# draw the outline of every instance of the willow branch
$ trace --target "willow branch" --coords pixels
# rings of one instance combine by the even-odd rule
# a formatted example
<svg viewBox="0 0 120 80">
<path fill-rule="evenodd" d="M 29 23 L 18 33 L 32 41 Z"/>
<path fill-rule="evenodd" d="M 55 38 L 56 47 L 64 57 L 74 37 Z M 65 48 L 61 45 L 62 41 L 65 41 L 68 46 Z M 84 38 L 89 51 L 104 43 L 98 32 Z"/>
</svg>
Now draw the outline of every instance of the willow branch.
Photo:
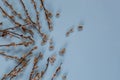
<svg viewBox="0 0 120 80">
<path fill-rule="evenodd" d="M 52 14 L 46 9 L 44 4 L 44 0 L 39 0 L 41 1 L 41 5 L 44 11 L 47 22 L 48 23 L 48 27 L 50 31 L 53 30 L 52 23 L 51 19 L 50 18 Z"/>
<path fill-rule="evenodd" d="M 24 4 L 23 0 L 20 0 L 20 2 L 22 5 L 25 13 L 27 17 L 26 22 L 30 23 L 35 24 L 32 20 L 29 14 L 27 9 L 26 8 L 25 4 Z"/>
<path fill-rule="evenodd" d="M 39 57 L 35 57 L 34 60 L 33 67 L 29 77 L 29 80 L 32 80 L 34 73 L 35 69 L 39 68 L 38 67 L 37 65 L 41 57 L 41 53 L 37 56 Z"/>
<path fill-rule="evenodd" d="M 48 57 L 46 67 L 44 71 L 41 71 L 41 79 L 43 77 L 47 70 L 49 65 L 49 59 Z"/>
<path fill-rule="evenodd" d="M 19 63 L 12 69 L 14 70 L 12 70 L 7 74 L 5 74 L 1 80 L 5 80 L 7 77 L 11 76 L 11 74 L 15 71 L 16 71 L 17 68 L 22 64 L 22 65 L 26 62 L 26 58 L 30 55 L 32 55 L 32 51 L 38 48 L 36 46 L 32 48 L 28 53 L 23 55 L 19 60 Z"/>
<path fill-rule="evenodd" d="M 31 0 L 32 3 L 34 7 L 34 9 L 36 13 L 36 23 L 38 26 L 39 31 L 41 28 L 39 20 L 39 16 L 40 16 L 38 11 L 37 10 L 37 6 L 35 1 L 33 0 Z"/>
<path fill-rule="evenodd" d="M 25 36 L 11 31 L 5 30 L 0 30 L 0 32 L 3 32 L 3 36 L 5 36 L 9 33 L 14 34 L 12 35 L 17 35 L 19 37 L 24 39 L 28 39 L 32 41 L 33 42 L 35 41 L 29 36 Z"/>
<path fill-rule="evenodd" d="M 15 77 L 21 72 L 22 72 L 27 65 L 30 60 L 31 59 L 28 60 L 25 62 L 24 63 L 22 66 L 22 67 L 19 68 L 14 72 L 13 73 L 10 77 L 11 77 L 10 80 L 11 80 Z"/>
<path fill-rule="evenodd" d="M 4 53 L 6 52 L 0 52 L 0 55 L 5 56 L 3 57 L 14 59 L 18 61 L 20 59 L 16 56 L 11 56 Z"/>
<path fill-rule="evenodd" d="M 21 26 L 21 24 L 15 21 L 14 16 L 10 16 L 0 5 L 0 8 L 3 14 L 9 18 L 15 25 L 20 26 Z"/>
<path fill-rule="evenodd" d="M 59 71 L 60 73 L 62 62 L 56 70 L 54 74 L 53 75 L 51 80 L 55 80 L 54 79 L 57 75 L 57 74 Z"/>
<path fill-rule="evenodd" d="M 3 1 L 9 8 L 13 14 L 18 16 L 19 18 L 25 22 L 24 18 L 21 16 L 21 14 L 16 11 L 13 7 L 7 0 L 3 0 Z"/>
</svg>

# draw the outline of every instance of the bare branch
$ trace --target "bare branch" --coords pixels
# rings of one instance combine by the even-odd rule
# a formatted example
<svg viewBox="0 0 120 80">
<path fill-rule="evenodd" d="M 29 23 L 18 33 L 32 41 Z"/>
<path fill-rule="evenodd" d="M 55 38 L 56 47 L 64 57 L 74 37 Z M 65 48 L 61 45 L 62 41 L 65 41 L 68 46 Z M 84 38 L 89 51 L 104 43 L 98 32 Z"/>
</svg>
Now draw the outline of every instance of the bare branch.
<svg viewBox="0 0 120 80">
<path fill-rule="evenodd" d="M 20 0 L 21 3 L 23 7 L 25 13 L 27 17 L 26 20 L 27 23 L 32 24 L 30 23 L 35 24 L 32 20 L 29 14 L 27 9 L 26 8 L 24 3 L 23 0 Z"/>
<path fill-rule="evenodd" d="M 12 69 L 14 70 L 12 70 L 7 74 L 5 74 L 1 80 L 4 80 L 8 77 L 12 75 L 13 77 L 13 74 L 11 73 L 16 72 L 17 68 L 22 64 L 22 65 L 25 64 L 26 60 L 26 58 L 30 55 L 32 55 L 32 51 L 38 48 L 36 46 L 32 48 L 28 53 L 23 55 L 19 60 L 19 63 Z"/>
<path fill-rule="evenodd" d="M 51 80 L 55 80 L 54 79 L 57 75 L 57 74 L 59 71 L 60 73 L 62 62 L 56 70 L 54 74 L 53 75 Z"/>
<path fill-rule="evenodd" d="M 52 14 L 53 13 L 51 13 L 46 9 L 44 4 L 44 0 L 39 0 L 41 1 L 41 5 L 44 11 L 45 15 L 48 25 L 48 28 L 51 32 L 53 29 L 51 18 Z"/>
<path fill-rule="evenodd" d="M 16 11 L 13 7 L 7 0 L 3 0 L 3 1 L 9 8 L 13 14 L 17 16 L 22 20 L 25 22 L 25 21 L 21 14 Z"/>
<path fill-rule="evenodd" d="M 4 53 L 6 52 L 0 52 L 0 55 L 4 56 L 4 57 L 13 59 L 18 61 L 20 59 L 16 56 L 11 56 Z"/>
<path fill-rule="evenodd" d="M 21 26 L 21 24 L 15 21 L 14 16 L 10 16 L 0 5 L 1 12 L 2 10 L 3 15 L 7 16 L 16 26 Z"/>
<path fill-rule="evenodd" d="M 38 67 L 37 65 L 41 57 L 41 53 L 37 56 L 39 57 L 35 57 L 34 60 L 33 67 L 29 77 L 29 80 L 32 80 L 34 73 L 35 69 L 39 68 Z"/>
</svg>

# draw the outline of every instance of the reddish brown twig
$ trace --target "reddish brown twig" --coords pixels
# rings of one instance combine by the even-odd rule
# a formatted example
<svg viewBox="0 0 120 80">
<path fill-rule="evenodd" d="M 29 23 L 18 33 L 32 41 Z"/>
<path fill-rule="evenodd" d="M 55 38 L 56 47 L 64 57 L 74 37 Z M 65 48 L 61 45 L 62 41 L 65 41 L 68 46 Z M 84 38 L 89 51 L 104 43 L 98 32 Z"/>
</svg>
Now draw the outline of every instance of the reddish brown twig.
<svg viewBox="0 0 120 80">
<path fill-rule="evenodd" d="M 20 62 L 12 69 L 14 70 L 12 70 L 7 74 L 5 74 L 1 80 L 5 80 L 7 77 L 11 76 L 11 74 L 15 71 L 16 71 L 17 68 L 22 64 L 22 65 L 26 62 L 26 58 L 30 55 L 31 55 L 33 50 L 37 49 L 36 45 L 35 47 L 32 48 L 28 53 L 23 55 L 19 60 L 18 62 Z"/>
<path fill-rule="evenodd" d="M 46 67 L 44 71 L 41 71 L 41 79 L 43 77 L 47 70 L 49 65 L 49 59 L 48 57 Z"/>
<path fill-rule="evenodd" d="M 36 73 L 35 77 L 31 80 L 40 80 L 41 76 L 41 73 Z"/>
<path fill-rule="evenodd" d="M 26 8 L 24 3 L 23 0 L 20 0 L 20 2 L 22 5 L 25 13 L 27 17 L 25 20 L 27 23 L 35 25 L 33 24 L 35 24 L 32 20 L 29 14 L 27 9 Z"/>
<path fill-rule="evenodd" d="M 4 37 L 5 36 L 8 34 L 12 34 L 17 36 L 23 39 L 28 39 L 32 41 L 33 44 L 34 40 L 29 36 L 25 36 L 11 31 L 5 30 L 0 30 L 0 32 L 3 32 L 2 36 Z"/>
<path fill-rule="evenodd" d="M 4 29 L 5 30 L 13 30 L 17 28 L 21 28 L 22 26 L 26 26 L 30 24 L 27 23 L 25 24 L 20 26 L 16 26 Z"/>
<path fill-rule="evenodd" d="M 25 22 L 24 18 L 21 16 L 21 14 L 16 11 L 13 7 L 7 0 L 3 0 L 3 1 L 9 8 L 13 14 L 18 16 L 19 18 Z"/>
<path fill-rule="evenodd" d="M 15 70 L 17 71 L 12 72 L 10 78 L 11 76 L 10 80 L 11 80 L 15 77 L 21 72 L 22 72 L 27 65 L 30 60 L 30 59 L 26 61 L 21 65 L 23 66 L 17 69 Z"/>
<path fill-rule="evenodd" d="M 36 2 L 33 0 L 31 0 L 32 4 L 34 5 L 34 9 L 36 13 L 36 24 L 38 25 L 38 29 L 41 30 L 40 22 L 39 21 L 39 16 L 40 18 L 39 13 L 37 10 Z"/>
<path fill-rule="evenodd" d="M 62 62 L 56 70 L 51 79 L 51 80 L 55 80 L 54 79 L 57 75 L 58 72 L 59 74 L 59 71 L 60 73 Z"/>
<path fill-rule="evenodd" d="M 0 45 L 0 47 L 6 46 L 7 47 L 14 46 L 14 47 L 22 45 L 26 47 L 30 45 L 32 42 L 27 42 L 15 43 L 13 42 L 9 44 Z"/>
<path fill-rule="evenodd" d="M 44 4 L 44 0 L 39 0 L 41 1 L 41 5 L 44 11 L 45 15 L 48 25 L 49 30 L 52 31 L 53 29 L 52 23 L 51 19 L 52 13 L 51 13 L 46 9 Z"/>
<path fill-rule="evenodd" d="M 5 54 L 5 52 L 0 52 L 0 55 L 5 56 L 3 57 L 14 59 L 18 61 L 20 59 L 16 56 L 13 56 Z"/>
<path fill-rule="evenodd" d="M 75 28 L 73 28 L 69 29 L 66 33 L 66 37 L 68 37 L 72 32 L 73 34 L 74 29 Z"/>
<path fill-rule="evenodd" d="M 44 33 L 41 32 L 41 26 L 39 20 L 40 15 L 37 9 L 37 6 L 35 1 L 33 0 L 31 0 L 32 3 L 34 7 L 34 9 L 36 13 L 36 24 L 38 27 L 38 29 L 37 29 L 41 36 L 43 37 Z"/>
<path fill-rule="evenodd" d="M 32 80 L 34 73 L 35 69 L 39 68 L 38 67 L 37 65 L 40 59 L 41 57 L 42 59 L 41 54 L 41 53 L 37 56 L 39 57 L 35 57 L 34 60 L 33 67 L 29 77 L 29 80 Z"/>
<path fill-rule="evenodd" d="M 16 26 L 21 26 L 21 24 L 15 21 L 14 16 L 10 16 L 0 5 L 1 12 L 2 10 L 3 15 L 7 16 Z"/>
</svg>

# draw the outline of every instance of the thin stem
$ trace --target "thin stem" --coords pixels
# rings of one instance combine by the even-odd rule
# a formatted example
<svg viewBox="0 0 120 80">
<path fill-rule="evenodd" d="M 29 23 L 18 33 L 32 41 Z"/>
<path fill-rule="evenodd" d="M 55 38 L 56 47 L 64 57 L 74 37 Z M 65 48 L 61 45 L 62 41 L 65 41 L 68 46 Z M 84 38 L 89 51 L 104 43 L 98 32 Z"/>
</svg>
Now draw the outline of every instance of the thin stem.
<svg viewBox="0 0 120 80">
<path fill-rule="evenodd" d="M 5 36 L 9 33 L 16 35 L 21 38 L 26 39 L 28 39 L 32 41 L 33 43 L 34 41 L 31 37 L 22 35 L 11 31 L 5 30 L 0 30 L 1 33 L 2 31 L 4 35 L 2 36 Z"/>
<path fill-rule="evenodd" d="M 56 70 L 51 79 L 51 80 L 55 80 L 54 79 L 57 75 L 57 74 L 59 71 L 60 73 L 62 62 Z"/>
<path fill-rule="evenodd" d="M 51 19 L 50 20 L 51 13 L 49 13 L 47 9 L 46 9 L 44 4 L 44 0 L 39 0 L 41 1 L 41 5 L 44 11 L 45 15 L 48 25 L 48 27 L 50 31 L 53 30 Z"/>
<path fill-rule="evenodd" d="M 24 3 L 23 0 L 20 0 L 21 3 L 23 7 L 25 13 L 27 17 L 26 21 L 29 23 L 35 24 L 32 20 L 29 14 L 27 9 L 26 8 Z"/>
<path fill-rule="evenodd" d="M 22 66 L 23 67 L 18 68 L 17 71 L 14 72 L 11 76 L 10 80 L 11 80 L 15 77 L 21 72 L 22 72 L 27 65 L 30 60 L 30 59 L 25 62 L 24 63 Z"/>
<path fill-rule="evenodd" d="M 6 7 L 10 7 L 9 8 L 14 15 L 19 16 L 17 17 L 25 22 L 24 18 L 21 16 L 21 14 L 16 11 L 13 7 L 7 0 L 3 0 L 3 2 L 8 6 Z"/>
<path fill-rule="evenodd" d="M 47 70 L 49 65 L 49 59 L 48 57 L 46 67 L 44 71 L 41 72 L 41 79 L 43 77 Z"/>
<path fill-rule="evenodd" d="M 10 16 L 0 5 L 0 8 L 3 14 L 7 16 L 16 26 L 21 26 L 21 24 L 15 21 L 14 16 Z"/>
<path fill-rule="evenodd" d="M 40 16 L 38 11 L 37 10 L 37 6 L 35 1 L 33 0 L 31 0 L 32 3 L 34 7 L 34 9 L 36 13 L 36 23 L 38 26 L 39 31 L 41 28 L 39 20 L 39 16 Z"/>
<path fill-rule="evenodd" d="M 32 80 L 34 73 L 35 69 L 39 68 L 38 67 L 37 65 L 39 61 L 39 60 L 41 57 L 41 53 L 37 56 L 39 57 L 35 57 L 34 60 L 33 66 L 32 70 L 30 74 L 29 80 Z"/>
<path fill-rule="evenodd" d="M 13 56 L 5 54 L 5 52 L 0 52 L 0 55 L 5 56 L 3 57 L 14 59 L 18 61 L 20 59 L 16 56 Z"/>
<path fill-rule="evenodd" d="M 32 55 L 32 51 L 38 48 L 36 46 L 34 47 L 26 54 L 22 56 L 19 60 L 19 62 L 8 74 L 4 75 L 2 79 L 0 80 L 4 80 L 8 77 L 11 76 L 12 72 L 16 71 L 17 67 L 19 67 L 22 63 L 23 65 L 25 60 L 26 61 L 27 56 Z"/>
</svg>

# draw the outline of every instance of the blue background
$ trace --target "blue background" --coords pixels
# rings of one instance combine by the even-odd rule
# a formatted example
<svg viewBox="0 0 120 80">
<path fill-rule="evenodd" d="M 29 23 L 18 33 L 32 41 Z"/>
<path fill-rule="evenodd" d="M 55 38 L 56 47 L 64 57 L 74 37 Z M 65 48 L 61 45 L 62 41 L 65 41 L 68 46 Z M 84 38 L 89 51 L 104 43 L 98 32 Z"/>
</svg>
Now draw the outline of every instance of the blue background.
<svg viewBox="0 0 120 80">
<path fill-rule="evenodd" d="M 47 7 L 55 14 L 55 12 L 60 11 L 61 15 L 59 19 L 54 19 L 54 32 L 52 33 L 54 37 L 56 42 L 56 45 L 58 48 L 64 45 L 61 44 L 67 43 L 67 52 L 64 58 L 63 71 L 68 73 L 68 80 L 120 80 L 120 10 L 119 12 L 120 5 L 120 1 L 118 0 L 46 0 L 50 3 L 46 3 L 51 7 Z M 63 36 L 69 27 L 73 26 L 77 27 L 80 23 L 81 24 L 85 25 L 83 31 L 79 32 L 75 31 L 68 39 Z M 0 58 L 0 77 L 3 71 L 4 72 L 3 70 L 7 68 L 3 66 L 12 64 L 10 62 L 6 63 L 3 58 Z M 0 20 L 3 20 L 2 17 Z M 44 80 L 48 80 L 47 78 Z M 60 79 L 58 78 L 58 80 L 62 80 Z M 9 24 L 8 22 L 6 25 Z M 27 1 L 29 0 L 24 0 Z"/>
</svg>

